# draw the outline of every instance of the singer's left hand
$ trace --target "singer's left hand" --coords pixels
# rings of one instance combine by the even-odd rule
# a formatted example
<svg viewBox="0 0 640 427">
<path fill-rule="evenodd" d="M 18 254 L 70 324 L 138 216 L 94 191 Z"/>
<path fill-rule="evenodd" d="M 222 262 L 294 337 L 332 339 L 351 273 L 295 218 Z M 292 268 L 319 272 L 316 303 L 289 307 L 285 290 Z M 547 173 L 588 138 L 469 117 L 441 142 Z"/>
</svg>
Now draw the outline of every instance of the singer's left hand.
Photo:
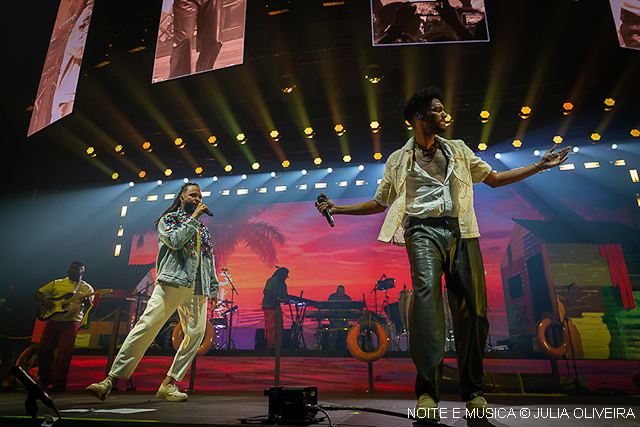
<svg viewBox="0 0 640 427">
<path fill-rule="evenodd" d="M 334 213 L 333 208 L 335 207 L 335 203 L 327 196 L 323 193 L 319 193 L 326 198 L 326 202 L 319 203 L 317 200 L 315 203 L 315 205 L 318 211 L 322 214 L 324 210 L 328 208 L 329 212 L 329 213 L 333 214 Z"/>
</svg>

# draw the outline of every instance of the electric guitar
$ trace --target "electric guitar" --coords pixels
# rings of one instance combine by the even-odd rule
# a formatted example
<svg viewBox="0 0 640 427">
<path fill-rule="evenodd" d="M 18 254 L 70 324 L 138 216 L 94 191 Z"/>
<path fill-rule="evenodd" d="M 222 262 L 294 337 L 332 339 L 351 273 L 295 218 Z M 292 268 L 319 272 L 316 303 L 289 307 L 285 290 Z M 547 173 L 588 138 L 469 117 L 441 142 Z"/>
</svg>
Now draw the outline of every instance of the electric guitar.
<svg viewBox="0 0 640 427">
<path fill-rule="evenodd" d="M 46 304 L 41 304 L 38 308 L 36 318 L 41 321 L 45 321 L 55 314 L 68 312 L 68 308 L 63 307 L 71 303 L 81 299 L 95 295 L 102 295 L 112 293 L 113 289 L 103 289 L 87 294 L 81 294 L 74 296 L 70 293 L 58 298 L 48 298 L 46 301 L 53 304 L 53 307 L 47 309 Z"/>
</svg>

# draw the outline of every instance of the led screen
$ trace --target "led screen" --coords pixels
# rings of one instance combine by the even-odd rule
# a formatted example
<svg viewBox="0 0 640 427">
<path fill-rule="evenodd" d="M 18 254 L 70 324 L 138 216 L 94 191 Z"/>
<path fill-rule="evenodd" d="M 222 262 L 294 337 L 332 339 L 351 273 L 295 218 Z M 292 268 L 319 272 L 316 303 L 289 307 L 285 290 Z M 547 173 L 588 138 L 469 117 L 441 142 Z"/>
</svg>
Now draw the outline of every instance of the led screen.
<svg viewBox="0 0 640 427">
<path fill-rule="evenodd" d="M 246 0 L 203 0 L 199 1 L 185 0 L 164 0 L 160 20 L 152 82 L 154 83 L 243 63 Z"/>
<path fill-rule="evenodd" d="M 372 18 L 372 45 L 387 45 L 428 44 L 432 43 L 485 41 L 489 40 L 485 13 L 484 0 L 421 0 L 413 1 L 371 0 Z"/>
<path fill-rule="evenodd" d="M 619 41 L 621 47 L 636 49 L 640 49 L 640 1 L 636 0 L 610 0 L 611 7 L 616 28 Z"/>
<path fill-rule="evenodd" d="M 70 0 L 61 2 L 58 12 L 50 42 L 36 98 L 28 132 L 29 136 L 72 112 L 75 99 L 76 90 L 88 31 L 93 9 L 94 0 Z"/>
</svg>

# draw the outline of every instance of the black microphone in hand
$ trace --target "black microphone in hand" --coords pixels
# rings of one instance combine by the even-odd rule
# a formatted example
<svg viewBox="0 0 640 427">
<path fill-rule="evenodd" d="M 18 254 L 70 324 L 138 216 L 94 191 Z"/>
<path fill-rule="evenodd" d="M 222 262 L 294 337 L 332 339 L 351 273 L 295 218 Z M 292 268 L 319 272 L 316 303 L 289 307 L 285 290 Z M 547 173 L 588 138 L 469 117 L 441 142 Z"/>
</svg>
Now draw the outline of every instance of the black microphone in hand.
<svg viewBox="0 0 640 427">
<path fill-rule="evenodd" d="M 332 216 L 328 208 L 325 208 L 322 212 L 323 216 L 327 219 L 328 222 L 331 227 L 334 227 L 334 221 Z M 323 203 L 327 202 L 327 198 L 323 195 L 321 193 L 317 198 L 318 203 Z"/>
<path fill-rule="evenodd" d="M 208 208 L 204 210 L 203 213 L 204 213 L 209 216 L 212 217 L 213 215 L 213 214 Z"/>
</svg>

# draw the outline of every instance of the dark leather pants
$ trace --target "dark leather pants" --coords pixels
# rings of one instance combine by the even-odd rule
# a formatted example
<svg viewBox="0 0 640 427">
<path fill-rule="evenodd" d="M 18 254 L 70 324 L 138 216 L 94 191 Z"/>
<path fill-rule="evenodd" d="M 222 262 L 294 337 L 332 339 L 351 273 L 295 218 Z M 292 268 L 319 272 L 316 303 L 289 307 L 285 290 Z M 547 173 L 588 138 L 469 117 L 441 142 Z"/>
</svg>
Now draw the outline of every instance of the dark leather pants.
<svg viewBox="0 0 640 427">
<path fill-rule="evenodd" d="M 196 72 L 211 70 L 220 51 L 222 45 L 217 41 L 218 23 L 217 9 L 219 0 L 174 0 L 174 45 L 170 61 L 170 77 L 177 77 L 192 74 L 191 63 L 191 41 L 197 24 L 197 50 L 200 52 L 196 64 Z"/>
<path fill-rule="evenodd" d="M 414 292 L 409 315 L 409 323 L 411 355 L 417 369 L 417 377 L 415 387 L 416 397 L 428 392 L 436 402 L 440 400 L 445 344 L 445 323 L 441 277 L 444 272 L 447 287 L 449 303 L 452 316 L 460 380 L 459 385 L 462 399 L 466 401 L 483 394 L 482 389 L 484 350 L 488 333 L 486 286 L 484 275 L 484 269 L 478 239 L 460 239 L 457 219 L 453 218 L 410 218 L 405 229 L 406 248 L 411 266 L 412 283 Z"/>
</svg>

